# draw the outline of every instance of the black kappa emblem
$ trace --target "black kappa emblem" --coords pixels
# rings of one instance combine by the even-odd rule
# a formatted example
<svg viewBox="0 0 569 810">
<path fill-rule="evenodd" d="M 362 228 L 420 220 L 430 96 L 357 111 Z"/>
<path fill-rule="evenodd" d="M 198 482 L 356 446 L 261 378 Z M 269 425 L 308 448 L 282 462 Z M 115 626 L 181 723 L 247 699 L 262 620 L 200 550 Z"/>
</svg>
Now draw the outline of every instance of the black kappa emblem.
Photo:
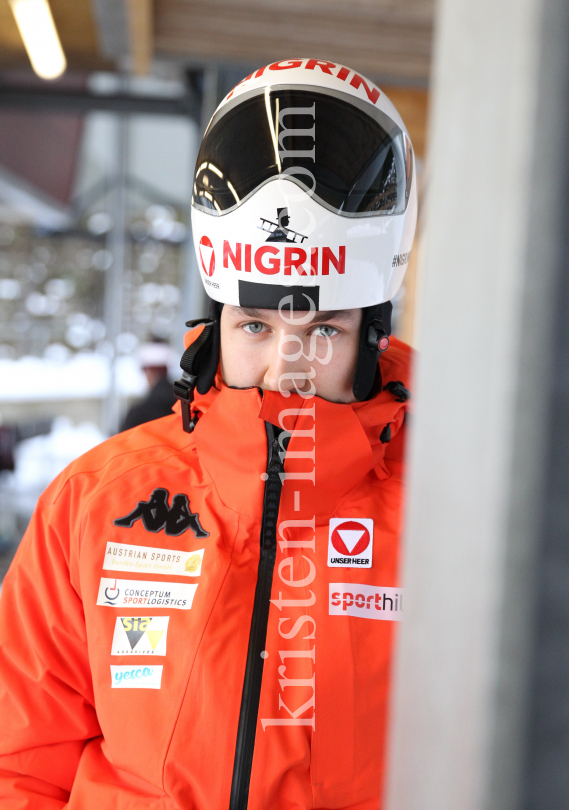
<svg viewBox="0 0 569 810">
<path fill-rule="evenodd" d="M 210 536 L 200 524 L 199 515 L 191 511 L 187 495 L 183 494 L 176 494 L 173 498 L 171 508 L 169 504 L 169 491 L 163 488 L 156 488 L 152 493 L 148 502 L 140 501 L 131 513 L 121 518 L 116 519 L 112 522 L 116 526 L 131 528 L 137 520 L 141 519 L 146 530 L 150 532 L 156 533 L 163 529 L 166 535 L 176 536 L 181 535 L 190 527 L 197 538 L 204 538 Z"/>
</svg>

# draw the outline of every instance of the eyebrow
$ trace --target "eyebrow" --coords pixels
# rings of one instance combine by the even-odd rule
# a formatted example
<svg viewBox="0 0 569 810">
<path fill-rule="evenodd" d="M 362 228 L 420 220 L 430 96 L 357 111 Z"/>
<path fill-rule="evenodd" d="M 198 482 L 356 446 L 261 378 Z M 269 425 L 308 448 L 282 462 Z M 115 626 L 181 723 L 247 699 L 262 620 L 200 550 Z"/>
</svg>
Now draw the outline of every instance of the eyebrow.
<svg viewBox="0 0 569 810">
<path fill-rule="evenodd" d="M 325 321 L 334 320 L 348 320 L 352 317 L 351 310 L 346 309 L 344 310 L 334 310 L 318 312 L 315 314 L 314 321 L 316 323 L 320 323 Z"/>
<path fill-rule="evenodd" d="M 311 322 L 314 323 L 320 323 L 332 320 L 348 320 L 352 317 L 351 310 L 347 309 L 343 310 L 333 310 L 316 312 Z M 240 307 L 235 308 L 246 316 L 246 317 L 263 319 L 265 310 L 255 308 Z"/>
</svg>

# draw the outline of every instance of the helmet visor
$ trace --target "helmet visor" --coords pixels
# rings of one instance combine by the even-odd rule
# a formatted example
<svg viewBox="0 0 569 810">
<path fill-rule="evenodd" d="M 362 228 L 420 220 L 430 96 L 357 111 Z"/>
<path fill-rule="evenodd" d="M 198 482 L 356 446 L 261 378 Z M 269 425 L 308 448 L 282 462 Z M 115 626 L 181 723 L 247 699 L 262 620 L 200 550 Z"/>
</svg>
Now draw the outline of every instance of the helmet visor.
<svg viewBox="0 0 569 810">
<path fill-rule="evenodd" d="M 195 206 L 214 215 L 220 215 L 238 206 L 263 184 L 280 175 L 294 181 L 324 206 L 338 214 L 353 217 L 403 214 L 406 209 L 410 194 L 413 165 L 411 145 L 405 134 L 389 116 L 363 102 L 360 107 L 352 98 L 336 92 L 326 92 L 280 86 L 265 89 L 222 109 L 212 121 L 202 142 L 196 165 L 192 201 Z"/>
</svg>

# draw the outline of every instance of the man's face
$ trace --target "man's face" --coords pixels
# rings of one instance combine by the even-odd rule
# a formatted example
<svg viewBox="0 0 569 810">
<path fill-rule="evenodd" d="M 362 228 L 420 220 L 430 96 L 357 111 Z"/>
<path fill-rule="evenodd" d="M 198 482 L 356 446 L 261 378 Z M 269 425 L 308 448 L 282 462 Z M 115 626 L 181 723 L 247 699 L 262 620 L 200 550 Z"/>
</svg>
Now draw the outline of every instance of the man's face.
<svg viewBox="0 0 569 810">
<path fill-rule="evenodd" d="M 265 390 L 298 392 L 317 395 L 329 401 L 346 403 L 355 401 L 352 388 L 357 359 L 362 309 L 356 309 L 322 312 L 292 312 L 284 308 L 282 314 L 275 310 L 242 308 L 224 305 L 221 318 L 221 369 L 224 382 L 229 386 L 239 388 L 258 387 Z"/>
</svg>

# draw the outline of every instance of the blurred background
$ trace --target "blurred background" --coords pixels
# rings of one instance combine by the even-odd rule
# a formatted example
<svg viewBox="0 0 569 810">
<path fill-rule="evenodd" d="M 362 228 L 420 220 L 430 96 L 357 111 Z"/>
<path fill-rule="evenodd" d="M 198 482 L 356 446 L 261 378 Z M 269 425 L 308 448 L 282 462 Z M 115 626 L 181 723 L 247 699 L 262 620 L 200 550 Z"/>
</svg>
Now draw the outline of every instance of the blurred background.
<svg viewBox="0 0 569 810">
<path fill-rule="evenodd" d="M 204 301 L 191 247 L 189 210 L 193 169 L 201 136 L 217 104 L 234 85 L 260 65 L 299 54 L 342 62 L 364 73 L 384 89 L 403 115 L 416 151 L 419 176 L 423 175 L 433 14 L 433 0 L 331 4 L 322 0 L 295 0 L 284 9 L 264 0 L 48 0 L 0 0 L 0 467 L 0 578 L 6 569 L 41 491 L 68 462 L 122 427 L 128 409 L 147 394 L 158 378 L 142 372 L 150 343 L 163 348 L 154 369 L 176 376 L 186 320 L 203 314 Z M 395 302 L 395 333 L 412 343 L 416 251 L 404 285 Z"/>
</svg>

